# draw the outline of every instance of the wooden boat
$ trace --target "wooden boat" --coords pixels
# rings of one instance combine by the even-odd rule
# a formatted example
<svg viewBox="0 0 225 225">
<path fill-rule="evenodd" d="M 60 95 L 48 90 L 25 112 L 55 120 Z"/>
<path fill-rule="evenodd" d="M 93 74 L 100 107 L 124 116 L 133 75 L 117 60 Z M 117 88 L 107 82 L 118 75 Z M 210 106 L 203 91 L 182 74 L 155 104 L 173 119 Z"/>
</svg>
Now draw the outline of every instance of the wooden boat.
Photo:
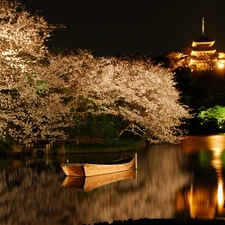
<svg viewBox="0 0 225 225">
<path fill-rule="evenodd" d="M 62 187 L 67 188 L 72 188 L 83 191 L 89 191 L 111 183 L 117 182 L 122 180 L 134 178 L 135 177 L 135 173 L 133 169 L 134 168 L 131 168 L 125 171 L 100 175 L 86 177 L 82 176 L 84 177 L 67 176 L 64 180 L 62 184 Z"/>
<path fill-rule="evenodd" d="M 136 155 L 135 153 L 135 157 L 129 157 L 122 159 L 114 161 L 111 163 L 94 164 L 88 163 L 66 163 L 60 164 L 64 172 L 67 176 L 82 176 L 84 177 L 93 176 L 111 173 L 119 172 L 129 170 L 134 164 L 136 160 Z"/>
</svg>

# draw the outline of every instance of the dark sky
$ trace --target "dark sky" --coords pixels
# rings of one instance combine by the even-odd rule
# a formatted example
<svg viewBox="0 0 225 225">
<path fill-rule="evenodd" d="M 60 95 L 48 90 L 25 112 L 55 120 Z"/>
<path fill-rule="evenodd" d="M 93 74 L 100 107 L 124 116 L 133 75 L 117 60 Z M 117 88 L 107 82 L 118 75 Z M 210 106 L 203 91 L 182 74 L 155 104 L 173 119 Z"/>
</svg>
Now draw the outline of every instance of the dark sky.
<svg viewBox="0 0 225 225">
<path fill-rule="evenodd" d="M 67 28 L 55 31 L 52 38 L 51 45 L 64 49 L 91 49 L 94 55 L 99 56 L 133 53 L 139 53 L 153 56 L 162 55 L 172 50 L 181 49 L 191 45 L 192 41 L 200 37 L 202 28 L 201 24 L 203 16 L 205 19 L 205 34 L 208 38 L 216 40 L 215 46 L 218 51 L 225 51 L 225 0 L 155 0 L 90 0 L 22 0 L 23 4 L 32 12 L 40 9 L 42 14 L 47 21 L 54 24 L 63 23 Z"/>
</svg>

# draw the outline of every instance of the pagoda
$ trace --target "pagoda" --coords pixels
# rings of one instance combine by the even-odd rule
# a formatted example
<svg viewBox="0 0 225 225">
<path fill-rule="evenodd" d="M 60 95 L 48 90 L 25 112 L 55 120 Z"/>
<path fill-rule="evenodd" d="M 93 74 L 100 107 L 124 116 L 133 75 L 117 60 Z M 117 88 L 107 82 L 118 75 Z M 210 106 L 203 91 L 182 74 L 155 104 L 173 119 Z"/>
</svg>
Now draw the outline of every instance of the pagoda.
<svg viewBox="0 0 225 225">
<path fill-rule="evenodd" d="M 192 48 L 190 56 L 190 62 L 189 67 L 193 70 L 209 70 L 213 69 L 216 59 L 216 54 L 215 56 L 216 50 L 213 46 L 215 42 L 215 40 L 212 40 L 208 38 L 204 35 L 204 16 L 202 19 L 202 36 L 196 40 L 192 42 L 191 48 Z"/>
<path fill-rule="evenodd" d="M 202 19 L 202 33 L 201 37 L 196 40 L 192 42 L 191 46 L 190 46 L 186 48 L 181 51 L 172 51 L 167 54 L 168 59 L 169 58 L 170 66 L 173 70 L 174 69 L 185 67 L 189 67 L 192 71 L 210 70 L 225 71 L 225 53 L 223 52 L 217 52 L 215 48 L 214 49 L 215 40 L 212 40 L 205 36 L 205 31 L 204 16 Z"/>
</svg>

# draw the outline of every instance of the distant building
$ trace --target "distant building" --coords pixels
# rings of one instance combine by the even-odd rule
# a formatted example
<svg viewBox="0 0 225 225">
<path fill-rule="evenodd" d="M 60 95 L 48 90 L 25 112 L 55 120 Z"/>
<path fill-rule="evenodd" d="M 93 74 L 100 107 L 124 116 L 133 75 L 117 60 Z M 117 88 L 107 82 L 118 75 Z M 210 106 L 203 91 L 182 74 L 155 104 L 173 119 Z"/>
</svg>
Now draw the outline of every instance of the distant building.
<svg viewBox="0 0 225 225">
<path fill-rule="evenodd" d="M 215 40 L 212 40 L 208 38 L 204 35 L 204 18 L 202 18 L 202 36 L 196 40 L 192 42 L 192 43 L 191 47 L 187 48 L 184 50 L 180 52 L 171 52 L 167 55 L 170 61 L 170 64 L 173 69 L 175 69 L 179 67 L 189 67 L 192 71 L 199 70 L 212 70 L 221 69 L 219 70 L 225 69 L 225 53 L 221 52 L 217 53 L 215 47 L 214 49 Z"/>
</svg>

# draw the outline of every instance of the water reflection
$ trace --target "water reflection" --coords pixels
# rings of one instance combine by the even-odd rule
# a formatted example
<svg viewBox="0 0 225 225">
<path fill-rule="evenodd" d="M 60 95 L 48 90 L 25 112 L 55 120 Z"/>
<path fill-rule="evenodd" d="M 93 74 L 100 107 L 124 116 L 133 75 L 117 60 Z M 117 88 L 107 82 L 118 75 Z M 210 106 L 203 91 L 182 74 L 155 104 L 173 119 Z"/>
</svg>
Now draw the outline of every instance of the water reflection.
<svg viewBox="0 0 225 225">
<path fill-rule="evenodd" d="M 209 218 L 222 217 L 225 215 L 224 206 L 224 188 L 223 167 L 223 163 L 222 159 L 225 148 L 225 135 L 212 135 L 210 136 L 190 136 L 181 143 L 182 149 L 189 155 L 195 154 L 195 153 L 199 154 L 200 165 L 203 167 L 204 165 L 204 172 L 208 172 L 208 179 L 197 178 L 197 180 L 193 180 L 189 192 L 190 217 L 194 217 Z M 214 169 L 216 177 L 216 182 L 214 181 L 214 177 L 211 173 L 210 166 Z M 203 173 L 201 166 L 198 171 Z"/>
<path fill-rule="evenodd" d="M 225 136 L 221 135 L 211 136 L 190 136 L 178 145 L 154 145 L 138 153 L 138 169 L 136 174 L 131 176 L 126 175 L 123 180 L 116 177 L 100 177 L 102 186 L 95 183 L 96 179 L 87 181 L 87 186 L 92 187 L 88 192 L 80 191 L 75 188 L 65 188 L 61 186 L 66 178 L 59 164 L 69 158 L 70 162 L 88 161 L 93 162 L 97 160 L 110 161 L 127 156 L 123 154 L 84 155 L 61 157 L 53 157 L 49 156 L 41 158 L 9 159 L 0 159 L 0 225 L 40 224 L 44 225 L 55 224 L 90 224 L 107 221 L 111 223 L 115 220 L 121 220 L 145 218 L 174 218 L 195 217 L 204 218 L 225 217 L 224 200 L 224 164 Z M 81 185 L 85 184 L 86 180 L 82 180 Z"/>
<path fill-rule="evenodd" d="M 177 192 L 189 183 L 190 176 L 181 168 L 184 162 L 184 158 L 181 149 L 176 146 L 153 146 L 148 150 L 143 151 L 138 154 L 138 170 L 135 179 L 128 179 L 122 180 L 105 185 L 86 192 L 81 192 L 73 188 L 62 188 L 62 184 L 65 178 L 65 176 L 59 165 L 61 158 L 54 160 L 38 159 L 29 159 L 16 163 L 16 167 L 8 168 L 9 161 L 5 167 L 1 167 L 0 172 L 0 225 L 13 224 L 40 224 L 44 225 L 55 224 L 90 224 L 103 221 L 113 222 L 114 220 L 137 219 L 144 217 L 151 218 L 169 218 L 174 217 L 176 212 L 175 201 Z M 13 165 L 13 160 L 9 162 Z"/>
</svg>

